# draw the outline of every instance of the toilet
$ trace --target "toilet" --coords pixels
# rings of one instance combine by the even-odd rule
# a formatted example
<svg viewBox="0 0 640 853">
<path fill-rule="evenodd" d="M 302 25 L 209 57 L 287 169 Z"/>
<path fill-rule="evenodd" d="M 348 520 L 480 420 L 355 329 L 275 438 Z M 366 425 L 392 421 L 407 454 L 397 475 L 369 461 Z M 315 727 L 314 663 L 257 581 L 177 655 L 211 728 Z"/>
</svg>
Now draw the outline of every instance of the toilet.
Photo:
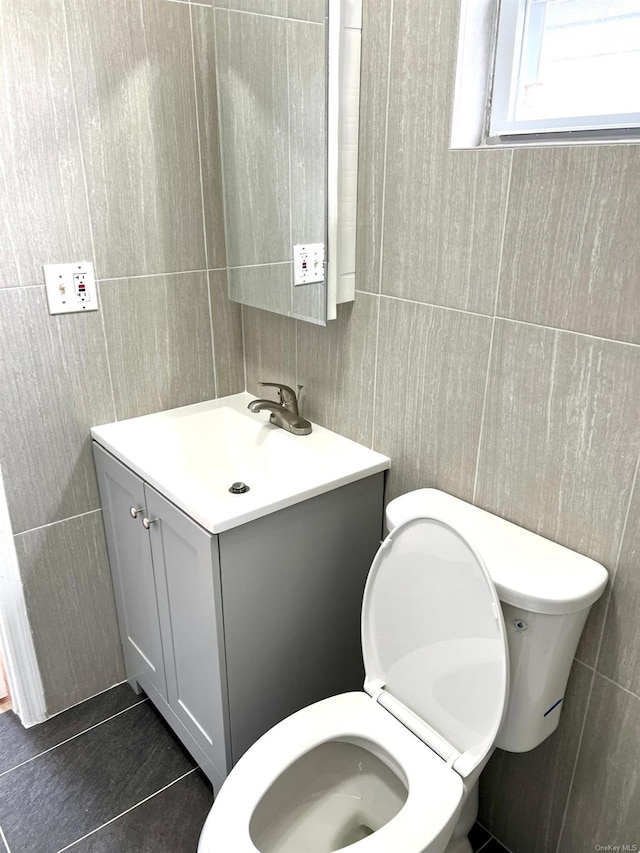
<svg viewBox="0 0 640 853">
<path fill-rule="evenodd" d="M 197 853 L 327 853 L 348 848 L 349 853 L 471 853 L 467 835 L 476 817 L 478 777 L 496 746 L 515 752 L 533 749 L 557 728 L 570 667 L 589 609 L 603 592 L 608 574 L 600 564 L 436 489 L 422 489 L 403 495 L 388 504 L 386 518 L 389 534 L 374 557 L 365 588 L 362 610 L 362 647 L 366 673 L 364 691 L 333 696 L 298 711 L 268 731 L 243 755 L 224 782 L 202 830 Z"/>
</svg>

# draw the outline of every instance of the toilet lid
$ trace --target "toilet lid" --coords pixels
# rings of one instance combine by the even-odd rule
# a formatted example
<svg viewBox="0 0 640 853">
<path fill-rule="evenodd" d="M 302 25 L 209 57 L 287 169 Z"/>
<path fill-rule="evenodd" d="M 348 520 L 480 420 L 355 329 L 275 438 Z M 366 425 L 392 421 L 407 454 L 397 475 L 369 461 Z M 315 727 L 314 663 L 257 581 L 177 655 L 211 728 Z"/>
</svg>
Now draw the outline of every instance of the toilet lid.
<svg viewBox="0 0 640 853">
<path fill-rule="evenodd" d="M 365 589 L 362 614 L 362 641 L 366 675 L 365 689 L 465 777 L 481 763 L 493 745 L 504 716 L 508 694 L 508 649 L 504 622 L 497 592 L 482 559 L 472 544 L 445 522 L 431 516 L 412 519 L 398 526 L 382 544 L 373 562 Z"/>
</svg>

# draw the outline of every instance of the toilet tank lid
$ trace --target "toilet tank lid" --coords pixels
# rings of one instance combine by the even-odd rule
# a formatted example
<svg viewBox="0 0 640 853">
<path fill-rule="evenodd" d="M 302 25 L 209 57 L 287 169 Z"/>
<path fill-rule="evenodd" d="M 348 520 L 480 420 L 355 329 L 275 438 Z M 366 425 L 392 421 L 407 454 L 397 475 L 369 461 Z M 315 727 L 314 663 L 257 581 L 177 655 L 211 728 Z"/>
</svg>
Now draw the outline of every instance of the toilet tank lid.
<svg viewBox="0 0 640 853">
<path fill-rule="evenodd" d="M 435 513 L 457 530 L 474 546 L 482 557 L 496 587 L 501 601 L 532 612 L 558 615 L 574 613 L 591 606 L 601 595 L 607 583 L 608 573 L 600 563 L 440 490 L 427 488 L 413 491 L 392 500 L 387 506 L 386 520 L 389 531 L 409 519 L 425 513 Z"/>
</svg>

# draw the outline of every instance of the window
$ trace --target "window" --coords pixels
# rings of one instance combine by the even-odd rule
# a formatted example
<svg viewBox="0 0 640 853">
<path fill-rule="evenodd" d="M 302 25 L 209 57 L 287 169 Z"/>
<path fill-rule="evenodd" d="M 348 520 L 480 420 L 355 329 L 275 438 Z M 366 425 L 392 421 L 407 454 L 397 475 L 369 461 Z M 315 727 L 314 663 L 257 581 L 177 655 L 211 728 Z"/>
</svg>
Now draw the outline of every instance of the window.
<svg viewBox="0 0 640 853">
<path fill-rule="evenodd" d="M 640 0 L 501 0 L 500 4 L 488 133 L 490 141 L 525 141 L 542 135 L 614 138 L 632 133 L 636 138 L 640 133 Z"/>
</svg>

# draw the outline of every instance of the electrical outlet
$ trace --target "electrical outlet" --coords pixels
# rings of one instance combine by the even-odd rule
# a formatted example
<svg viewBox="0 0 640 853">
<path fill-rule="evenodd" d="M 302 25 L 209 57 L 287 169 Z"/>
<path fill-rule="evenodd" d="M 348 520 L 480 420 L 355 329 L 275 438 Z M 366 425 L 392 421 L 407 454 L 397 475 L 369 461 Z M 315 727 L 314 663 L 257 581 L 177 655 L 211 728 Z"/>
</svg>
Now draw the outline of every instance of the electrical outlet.
<svg viewBox="0 0 640 853">
<path fill-rule="evenodd" d="M 316 244 L 301 244 L 293 246 L 294 266 L 294 285 L 296 286 L 316 282 L 321 282 L 325 280 L 324 257 L 324 244 L 318 243 Z"/>
<path fill-rule="evenodd" d="M 44 276 L 50 314 L 68 313 L 86 311 L 93 311 L 98 309 L 96 287 L 92 262 L 75 262 L 64 264 L 51 264 L 43 265 Z"/>
</svg>

